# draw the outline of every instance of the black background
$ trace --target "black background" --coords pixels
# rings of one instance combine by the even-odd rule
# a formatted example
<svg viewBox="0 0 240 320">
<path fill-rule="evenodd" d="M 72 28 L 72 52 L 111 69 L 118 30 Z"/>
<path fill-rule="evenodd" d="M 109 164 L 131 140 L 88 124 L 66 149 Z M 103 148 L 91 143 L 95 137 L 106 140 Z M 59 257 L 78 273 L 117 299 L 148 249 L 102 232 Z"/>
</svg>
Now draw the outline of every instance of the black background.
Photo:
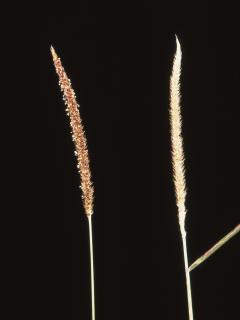
<svg viewBox="0 0 240 320">
<path fill-rule="evenodd" d="M 96 319 L 187 319 L 187 305 L 182 252 L 171 172 L 170 138 L 168 112 L 169 102 L 169 79 L 175 47 L 174 33 L 178 35 L 183 50 L 182 78 L 183 132 L 186 158 L 187 200 L 188 215 L 186 220 L 190 263 L 239 223 L 239 50 L 238 22 L 233 10 L 217 11 L 198 3 L 162 6 L 146 2 L 136 5 L 111 3 L 91 4 L 83 0 L 76 7 L 67 3 L 51 8 L 12 7 L 4 16 L 2 46 L 5 89 L 2 93 L 2 109 L 8 114 L 2 115 L 3 141 L 7 141 L 7 158 L 9 169 L 2 168 L 2 174 L 7 173 L 7 183 L 2 185 L 9 195 L 4 215 L 9 218 L 3 243 L 8 253 L 7 265 L 8 271 L 4 276 L 8 282 L 6 296 L 10 303 L 7 319 L 90 319 L 89 263 L 87 221 L 84 215 L 70 130 L 49 49 L 52 44 L 58 53 L 75 89 L 87 135 L 95 193 L 95 211 L 93 219 L 95 256 L 96 298 Z M 239 312 L 239 234 L 210 259 L 192 273 L 192 285 L 195 319 L 237 319 Z"/>
</svg>

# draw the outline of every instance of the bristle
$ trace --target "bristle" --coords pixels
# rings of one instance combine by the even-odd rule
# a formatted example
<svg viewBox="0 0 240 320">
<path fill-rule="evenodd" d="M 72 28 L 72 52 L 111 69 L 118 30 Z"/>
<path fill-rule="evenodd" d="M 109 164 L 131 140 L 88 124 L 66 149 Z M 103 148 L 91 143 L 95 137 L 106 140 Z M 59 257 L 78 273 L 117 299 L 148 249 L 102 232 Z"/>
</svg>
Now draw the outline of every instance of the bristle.
<svg viewBox="0 0 240 320">
<path fill-rule="evenodd" d="M 180 44 L 176 36 L 176 41 L 177 47 L 173 65 L 172 73 L 170 83 L 170 112 L 171 132 L 172 154 L 172 158 L 174 179 L 175 191 L 178 210 L 179 216 L 179 220 L 181 232 L 185 233 L 185 220 L 186 210 L 185 206 L 186 190 L 185 176 L 184 155 L 182 133 L 181 104 L 180 106 L 180 87 L 181 65 L 181 49 Z"/>
<path fill-rule="evenodd" d="M 72 130 L 72 138 L 74 142 L 75 146 L 78 165 L 77 166 L 79 170 L 81 182 L 82 196 L 86 215 L 90 216 L 93 212 L 93 196 L 94 192 L 91 180 L 91 174 L 90 170 L 87 143 L 82 122 L 79 111 L 79 106 L 76 100 L 75 94 L 72 88 L 70 79 L 68 78 L 66 73 L 63 67 L 60 59 L 57 55 L 52 45 L 50 49 L 52 54 L 54 65 L 59 78 L 59 83 L 61 90 L 63 93 L 63 98 L 65 102 L 67 114 L 70 118 L 70 123 Z"/>
</svg>

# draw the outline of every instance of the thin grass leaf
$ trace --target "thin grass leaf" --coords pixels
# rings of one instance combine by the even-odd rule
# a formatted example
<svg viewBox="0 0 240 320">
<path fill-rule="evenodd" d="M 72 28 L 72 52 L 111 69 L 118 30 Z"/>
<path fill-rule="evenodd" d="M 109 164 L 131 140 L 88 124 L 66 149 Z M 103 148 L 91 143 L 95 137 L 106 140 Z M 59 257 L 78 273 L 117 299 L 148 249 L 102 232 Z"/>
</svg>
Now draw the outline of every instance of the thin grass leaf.
<svg viewBox="0 0 240 320">
<path fill-rule="evenodd" d="M 190 272 L 200 265 L 202 263 L 207 259 L 214 253 L 218 250 L 226 243 L 232 238 L 239 232 L 240 232 L 240 224 L 239 224 L 230 232 L 220 240 L 210 249 L 195 261 L 189 268 L 189 272 Z"/>
</svg>

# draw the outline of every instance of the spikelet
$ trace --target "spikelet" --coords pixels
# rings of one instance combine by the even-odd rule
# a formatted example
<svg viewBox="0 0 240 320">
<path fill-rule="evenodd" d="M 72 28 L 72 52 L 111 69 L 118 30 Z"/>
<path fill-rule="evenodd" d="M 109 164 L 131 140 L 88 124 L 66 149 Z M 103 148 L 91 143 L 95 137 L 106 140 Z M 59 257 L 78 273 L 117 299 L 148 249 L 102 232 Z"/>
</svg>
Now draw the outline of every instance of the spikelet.
<svg viewBox="0 0 240 320">
<path fill-rule="evenodd" d="M 72 138 L 74 142 L 75 146 L 75 154 L 77 158 L 78 165 L 77 166 L 79 171 L 81 182 L 81 186 L 83 203 L 86 215 L 89 216 L 93 213 L 93 198 L 94 192 L 91 180 L 91 175 L 89 163 L 89 159 L 86 139 L 82 122 L 80 116 L 79 110 L 79 106 L 76 100 L 75 94 L 72 88 L 70 79 L 68 78 L 66 73 L 63 67 L 60 59 L 57 55 L 53 47 L 51 47 L 51 51 L 55 68 L 59 78 L 59 83 L 61 90 L 63 93 L 63 98 L 65 102 L 67 114 L 70 118 L 70 123 L 72 130 Z"/>
<path fill-rule="evenodd" d="M 177 46 L 176 53 L 174 59 L 172 73 L 170 81 L 170 119 L 171 133 L 172 155 L 173 170 L 175 189 L 176 199 L 178 210 L 180 227 L 182 234 L 185 234 L 185 222 L 186 210 L 185 205 L 186 191 L 185 174 L 184 159 L 183 142 L 181 129 L 182 125 L 181 113 L 180 96 L 180 87 L 181 65 L 181 51 L 180 44 L 176 36 L 176 40 Z"/>
</svg>

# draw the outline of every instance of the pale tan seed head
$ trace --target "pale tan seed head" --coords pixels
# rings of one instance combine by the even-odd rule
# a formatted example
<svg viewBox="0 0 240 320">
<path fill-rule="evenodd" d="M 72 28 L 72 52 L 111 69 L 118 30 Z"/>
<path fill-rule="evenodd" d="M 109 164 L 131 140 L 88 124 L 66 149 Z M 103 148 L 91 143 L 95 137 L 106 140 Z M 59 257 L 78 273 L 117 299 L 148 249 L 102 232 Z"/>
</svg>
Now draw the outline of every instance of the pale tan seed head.
<svg viewBox="0 0 240 320">
<path fill-rule="evenodd" d="M 180 44 L 176 36 L 176 44 L 177 46 L 173 64 L 172 72 L 170 82 L 170 120 L 171 134 L 172 156 L 173 170 L 174 180 L 176 199 L 178 210 L 180 227 L 182 232 L 185 233 L 185 220 L 186 210 L 185 206 L 186 190 L 185 174 L 184 157 L 182 130 L 181 108 L 180 99 L 180 87 L 181 65 L 181 49 Z"/>
<path fill-rule="evenodd" d="M 91 174 L 90 170 L 87 143 L 82 122 L 79 111 L 79 106 L 76 100 L 75 94 L 72 88 L 70 79 L 68 78 L 66 73 L 63 67 L 60 59 L 57 55 L 53 47 L 51 45 L 51 51 L 55 68 L 59 78 L 59 83 L 61 90 L 63 93 L 63 98 L 65 102 L 67 114 L 70 118 L 70 123 L 72 131 L 72 138 L 74 142 L 75 146 L 75 154 L 77 158 L 77 165 L 80 176 L 81 182 L 82 196 L 85 212 L 88 217 L 93 213 L 93 199 L 94 191 L 93 186 L 91 180 Z"/>
</svg>

